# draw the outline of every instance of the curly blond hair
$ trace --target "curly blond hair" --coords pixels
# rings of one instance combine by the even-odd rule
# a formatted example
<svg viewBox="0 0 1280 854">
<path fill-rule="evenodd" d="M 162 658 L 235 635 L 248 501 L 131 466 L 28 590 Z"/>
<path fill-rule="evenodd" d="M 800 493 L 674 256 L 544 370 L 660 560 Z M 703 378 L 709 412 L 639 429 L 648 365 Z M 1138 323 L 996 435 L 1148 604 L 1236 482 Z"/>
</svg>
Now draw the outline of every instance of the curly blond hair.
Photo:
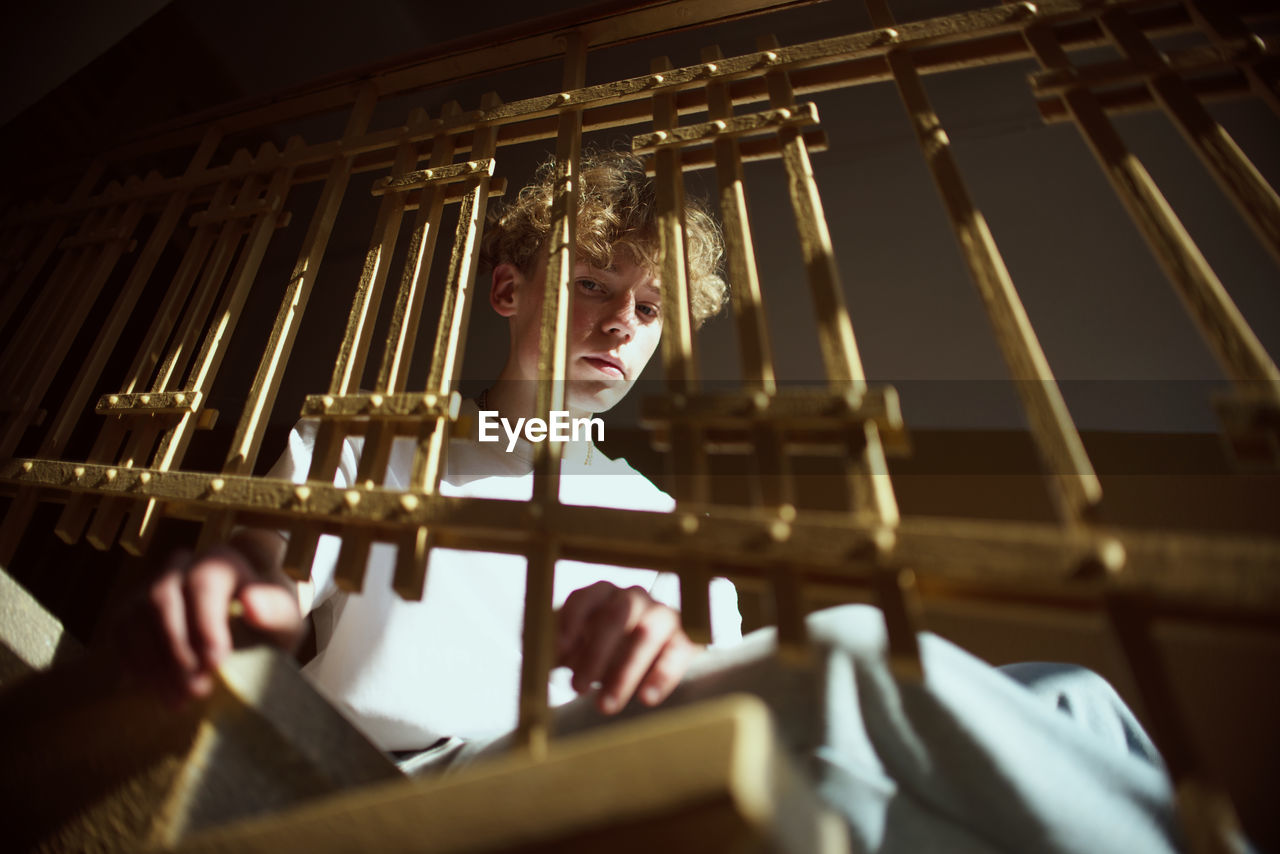
<svg viewBox="0 0 1280 854">
<path fill-rule="evenodd" d="M 581 153 L 576 236 L 578 257 L 597 267 L 609 268 L 618 252 L 625 252 L 632 262 L 657 275 L 660 268 L 655 191 L 639 159 L 620 152 L 588 150 Z M 544 162 L 514 201 L 491 213 L 482 244 L 482 259 L 488 267 L 510 262 L 526 275 L 531 275 L 550 234 L 556 167 L 553 159 Z M 685 228 L 692 313 L 697 326 L 720 311 L 726 302 L 728 288 L 720 274 L 724 246 L 718 225 L 697 199 L 685 202 Z"/>
</svg>

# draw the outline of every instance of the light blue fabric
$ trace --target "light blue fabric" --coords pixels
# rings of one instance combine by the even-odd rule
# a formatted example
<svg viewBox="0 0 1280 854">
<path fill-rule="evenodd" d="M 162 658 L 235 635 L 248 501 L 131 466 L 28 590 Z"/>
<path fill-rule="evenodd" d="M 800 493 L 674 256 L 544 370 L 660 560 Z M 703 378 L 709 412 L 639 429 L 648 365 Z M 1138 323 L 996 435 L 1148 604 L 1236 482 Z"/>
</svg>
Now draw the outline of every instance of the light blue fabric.
<svg viewBox="0 0 1280 854">
<path fill-rule="evenodd" d="M 1111 687 L 1092 671 L 1066 664 L 1025 664 L 995 669 L 948 642 L 925 632 L 918 636 L 926 680 L 919 684 L 894 680 L 887 665 L 885 629 L 877 608 L 848 606 L 815 613 L 808 619 L 814 657 L 808 665 L 791 664 L 772 654 L 776 645 L 772 629 L 751 634 L 737 647 L 703 654 L 668 704 L 681 704 L 724 693 L 744 691 L 761 696 L 773 710 L 781 739 L 810 771 L 820 794 L 849 821 L 854 850 L 895 854 L 991 852 L 1074 852 L 1090 854 L 1178 851 L 1181 847 L 1169 780 L 1150 741 Z M 606 723 L 587 696 L 557 710 L 554 728 L 561 735 Z M 508 744 L 501 740 L 488 746 L 473 745 L 449 758 L 455 765 Z M 620 717 L 646 712 L 634 703 Z"/>
</svg>

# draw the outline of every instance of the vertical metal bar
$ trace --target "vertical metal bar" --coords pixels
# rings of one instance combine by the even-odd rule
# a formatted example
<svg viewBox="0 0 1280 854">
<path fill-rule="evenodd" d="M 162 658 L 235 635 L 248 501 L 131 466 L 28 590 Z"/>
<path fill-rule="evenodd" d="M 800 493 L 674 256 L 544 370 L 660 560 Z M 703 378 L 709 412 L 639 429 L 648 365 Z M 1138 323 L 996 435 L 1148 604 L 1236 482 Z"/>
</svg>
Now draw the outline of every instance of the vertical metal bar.
<svg viewBox="0 0 1280 854">
<path fill-rule="evenodd" d="M 1050 490 L 1061 517 L 1069 524 L 1080 524 L 1102 498 L 1102 490 L 1048 362 L 1000 252 L 984 218 L 972 200 L 950 147 L 950 142 L 927 95 L 911 55 L 902 49 L 889 50 L 887 59 L 904 106 L 956 236 L 965 265 L 981 297 L 997 341 L 1024 408 L 1035 444 L 1049 471 Z M 869 0 L 874 24 L 887 27 L 894 22 L 884 0 Z"/>
<path fill-rule="evenodd" d="M 736 140 L 730 137 L 717 139 L 714 143 L 719 204 L 725 240 L 727 266 L 745 384 L 747 388 L 771 394 L 776 391 L 775 371 L 756 263 L 744 189 L 742 164 Z M 727 83 L 717 80 L 707 85 L 708 114 L 711 119 L 727 119 L 733 117 L 733 104 Z M 722 57 L 719 47 L 709 47 L 702 52 L 703 62 L 714 62 Z"/>
<path fill-rule="evenodd" d="M 356 392 L 360 384 L 387 275 L 404 212 L 405 200 L 403 193 L 386 193 L 381 199 L 360 279 L 358 283 L 329 388 L 331 395 L 346 395 Z M 345 438 L 345 429 L 331 419 L 322 419 L 317 434 L 307 480 L 326 485 L 332 484 Z M 291 533 L 285 556 L 285 570 L 295 578 L 307 579 L 320 536 L 313 528 L 305 527 Z M 413 171 L 418 161 L 418 144 L 406 138 L 397 148 L 392 170 L 393 177 Z M 409 116 L 409 126 L 421 126 L 428 120 L 425 112 L 416 108 Z"/>
<path fill-rule="evenodd" d="M 1144 167 L 1128 150 L 1091 91 L 1079 87 L 1067 89 L 1061 97 L 1120 198 L 1188 308 L 1191 315 L 1230 378 L 1240 384 L 1262 383 L 1265 397 L 1280 402 L 1280 372 L 1275 365 L 1212 269 Z M 1024 30 L 1025 39 L 1042 66 L 1049 70 L 1069 70 L 1070 62 L 1050 27 L 1035 22 Z"/>
<path fill-rule="evenodd" d="M 578 204 L 582 116 L 580 107 L 567 107 L 560 112 L 558 125 L 556 184 L 551 213 L 552 223 L 541 322 L 539 376 L 535 412 L 546 420 L 551 411 L 565 409 L 570 302 L 576 257 L 576 216 Z M 517 742 L 536 757 L 545 756 L 549 734 L 548 678 L 554 662 L 553 587 L 558 544 L 550 538 L 528 555 L 520 700 Z M 549 509 L 559 502 L 560 470 L 563 449 L 560 443 L 546 442 L 536 444 L 532 508 Z M 587 45 L 584 34 L 574 31 L 566 36 L 565 65 L 562 86 L 565 92 L 585 85 Z"/>
<path fill-rule="evenodd" d="M 474 186 L 463 199 L 447 274 L 444 295 L 426 389 L 442 401 L 453 394 L 461 375 L 461 361 L 477 272 L 481 230 L 486 217 L 490 180 L 487 174 L 473 179 Z M 423 424 L 418 435 L 409 489 L 435 494 L 443 471 L 452 415 L 448 418 L 440 416 Z M 411 600 L 420 599 L 425 588 L 428 557 L 434 536 L 425 526 L 408 531 L 399 541 L 393 586 L 401 596 Z M 481 159 L 495 157 L 498 127 L 481 124 L 473 134 L 472 156 Z M 486 93 L 481 100 L 481 111 L 488 112 L 500 106 L 502 100 L 494 93 Z"/>
<path fill-rule="evenodd" d="M 1124 9 L 1113 9 L 1103 13 L 1098 20 L 1112 42 L 1134 62 L 1150 70 L 1147 86 L 1155 100 L 1160 103 L 1274 259 L 1280 262 L 1280 197 L 1226 131 L 1208 112 L 1181 78 L 1169 68 L 1167 60 L 1154 47 L 1144 33 L 1135 26 Z"/>
<path fill-rule="evenodd" d="M 206 396 L 221 363 L 244 304 L 270 240 L 274 234 L 290 184 L 294 166 L 287 165 L 287 157 L 303 145 L 301 138 L 293 137 L 287 144 L 283 154 L 286 164 L 278 167 L 265 191 L 265 209 L 256 216 L 218 312 L 209 328 L 193 368 L 183 388 Z M 186 411 L 162 439 L 153 461 L 154 468 L 165 471 L 181 459 L 196 427 L 196 413 Z M 160 502 L 149 498 L 142 507 L 135 507 L 121 539 L 121 545 L 135 555 L 144 553 L 153 535 Z M 280 159 L 273 147 L 267 146 L 259 157 L 268 162 Z"/>
<path fill-rule="evenodd" d="M 177 318 L 212 248 L 216 225 L 210 224 L 198 228 L 161 303 L 128 372 L 122 389 L 127 395 L 147 386 L 153 371 L 164 355 L 164 348 L 177 322 Z M 55 527 L 56 534 L 67 543 L 75 543 L 82 535 L 93 507 L 93 499 L 84 492 L 71 495 Z M 126 430 L 121 417 L 111 416 L 101 429 L 100 434 L 87 459 L 98 464 L 113 459 Z M 220 140 L 219 134 L 209 133 L 192 162 L 201 157 L 206 163 Z M 210 206 L 211 211 L 224 205 L 230 193 L 230 182 L 225 181 L 216 186 Z M 111 499 L 102 499 L 100 513 L 111 503 Z M 189 167 L 188 174 L 196 170 Z"/>
<path fill-rule="evenodd" d="M 661 147 L 654 154 L 655 175 L 654 179 L 658 222 L 659 251 L 662 267 L 659 273 L 663 291 L 663 331 L 661 343 L 667 391 L 672 395 L 677 413 L 684 396 L 698 392 L 698 384 L 685 238 L 684 181 L 679 148 Z M 672 473 L 671 487 L 678 506 L 687 509 L 709 502 L 708 470 L 706 457 L 699 430 L 685 418 L 677 418 L 671 425 L 670 465 Z M 653 97 L 654 131 L 670 131 L 678 125 L 678 118 L 674 93 L 658 92 Z M 667 57 L 658 57 L 650 63 L 656 78 L 671 67 Z"/>
<path fill-rule="evenodd" d="M 336 156 L 331 165 L 278 312 L 223 468 L 225 474 L 243 474 L 251 472 L 258 456 L 270 413 L 276 399 L 286 364 L 289 358 L 350 179 L 354 155 L 347 153 Z M 350 111 L 343 135 L 343 142 L 354 140 L 366 131 L 377 103 L 376 84 L 368 83 Z M 202 550 L 229 536 L 233 513 L 221 513 L 209 517 L 203 527 L 197 549 Z"/>
<path fill-rule="evenodd" d="M 853 403 L 859 402 L 866 389 L 866 380 L 849 315 L 845 303 L 834 251 L 804 139 L 796 128 L 783 128 L 778 132 L 795 216 L 819 329 L 819 337 L 829 384 L 833 390 Z M 858 440 L 863 449 L 849 471 L 849 483 L 854 495 L 854 514 L 866 516 L 869 522 L 890 526 L 897 525 L 898 511 L 877 427 L 867 421 Z M 794 95 L 786 72 L 776 70 L 765 73 L 771 107 L 784 109 L 793 105 Z M 767 35 L 761 39 L 760 47 L 766 50 L 777 47 L 777 40 Z"/>
</svg>

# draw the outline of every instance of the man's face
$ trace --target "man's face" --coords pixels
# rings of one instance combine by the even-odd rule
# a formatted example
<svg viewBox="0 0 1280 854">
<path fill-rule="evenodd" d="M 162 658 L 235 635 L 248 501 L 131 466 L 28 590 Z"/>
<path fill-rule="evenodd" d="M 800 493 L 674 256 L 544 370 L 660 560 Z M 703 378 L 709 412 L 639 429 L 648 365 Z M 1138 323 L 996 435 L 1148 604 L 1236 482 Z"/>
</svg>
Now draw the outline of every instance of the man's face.
<svg viewBox="0 0 1280 854">
<path fill-rule="evenodd" d="M 610 269 L 599 269 L 579 260 L 574 269 L 572 310 L 568 342 L 568 408 L 576 413 L 593 413 L 607 411 L 626 395 L 655 351 L 661 337 L 662 321 L 660 284 L 649 271 L 620 257 Z M 537 380 L 541 316 L 546 284 L 546 262 L 542 261 L 531 279 L 517 275 L 512 313 L 512 368 L 519 379 Z"/>
</svg>

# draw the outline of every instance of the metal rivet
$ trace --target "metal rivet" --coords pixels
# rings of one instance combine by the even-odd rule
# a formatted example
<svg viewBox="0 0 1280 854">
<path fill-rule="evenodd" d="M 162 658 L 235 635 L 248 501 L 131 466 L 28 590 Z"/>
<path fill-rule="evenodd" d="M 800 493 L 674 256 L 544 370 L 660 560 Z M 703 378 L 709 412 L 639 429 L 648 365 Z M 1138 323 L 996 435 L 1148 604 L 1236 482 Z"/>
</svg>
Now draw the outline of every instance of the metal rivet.
<svg viewBox="0 0 1280 854">
<path fill-rule="evenodd" d="M 108 396 L 108 401 L 109 405 L 114 406 L 118 405 L 120 401 L 119 395 L 113 395 Z"/>
<path fill-rule="evenodd" d="M 220 492 L 225 488 L 226 482 L 221 478 L 215 478 L 209 482 L 210 490 L 215 493 Z"/>
<path fill-rule="evenodd" d="M 703 65 L 703 69 L 706 73 L 711 74 L 715 73 L 719 67 L 714 63 L 707 63 Z"/>
<path fill-rule="evenodd" d="M 655 84 L 660 84 L 664 82 L 664 76 L 660 74 L 655 74 L 651 76 L 651 82 Z"/>
<path fill-rule="evenodd" d="M 791 535 L 791 525 L 780 519 L 771 523 L 768 530 L 769 538 L 775 542 L 780 543 L 787 541 Z"/>
<path fill-rule="evenodd" d="M 370 402 L 374 408 L 378 408 L 382 407 L 385 401 L 383 395 L 374 393 L 370 398 Z"/>
<path fill-rule="evenodd" d="M 774 64 L 778 62 L 780 58 L 776 52 L 770 51 L 766 51 L 763 55 L 764 62 L 768 64 Z"/>
<path fill-rule="evenodd" d="M 663 142 L 669 137 L 669 133 L 666 131 L 657 131 L 651 136 L 655 142 Z"/>
<path fill-rule="evenodd" d="M 777 507 L 777 514 L 779 519 L 789 524 L 795 520 L 797 515 L 796 507 L 790 504 L 782 504 Z"/>
<path fill-rule="evenodd" d="M 468 161 L 467 165 L 468 169 L 473 170 L 477 170 L 479 167 L 479 163 L 476 161 Z"/>
<path fill-rule="evenodd" d="M 86 471 L 85 467 L 81 466 L 76 466 L 73 470 L 74 477 L 78 479 L 83 477 Z"/>
<path fill-rule="evenodd" d="M 687 535 L 691 535 L 697 532 L 699 528 L 699 520 L 697 516 L 691 513 L 685 513 L 680 516 L 679 524 L 681 531 Z"/>
<path fill-rule="evenodd" d="M 150 472 L 144 472 L 139 473 L 138 479 L 139 483 L 143 485 L 150 483 L 152 476 Z"/>
<path fill-rule="evenodd" d="M 299 503 L 306 503 L 309 499 L 311 495 L 311 489 L 303 484 L 294 488 L 294 496 Z"/>
<path fill-rule="evenodd" d="M 712 126 L 718 131 L 725 131 L 727 128 L 727 123 L 723 120 L 716 120 L 712 122 Z"/>
<path fill-rule="evenodd" d="M 148 394 L 142 394 L 138 399 L 141 404 L 145 406 L 150 404 L 151 400 L 151 396 Z"/>
<path fill-rule="evenodd" d="M 775 116 L 780 120 L 786 120 L 792 117 L 792 113 L 790 109 L 783 108 L 776 111 Z"/>
<path fill-rule="evenodd" d="M 558 95 L 559 102 L 566 103 L 571 100 L 571 93 L 563 92 Z"/>
<path fill-rule="evenodd" d="M 174 395 L 174 402 L 178 405 L 185 405 L 186 401 L 186 396 L 182 393 L 178 393 Z"/>
<path fill-rule="evenodd" d="M 883 32 L 886 39 L 891 41 L 899 39 L 900 34 L 895 28 L 886 28 Z"/>
<path fill-rule="evenodd" d="M 770 403 L 770 397 L 765 391 L 757 391 L 752 396 L 752 404 L 755 409 L 762 412 L 768 410 Z"/>
<path fill-rule="evenodd" d="M 1038 9 L 1035 3 L 1031 2 L 1022 2 L 1021 7 L 1027 12 L 1033 15 L 1037 13 Z"/>
<path fill-rule="evenodd" d="M 105 475 L 105 479 L 109 482 L 115 481 L 118 475 L 118 470 L 114 468 L 106 469 Z"/>
<path fill-rule="evenodd" d="M 419 502 L 417 496 L 411 494 L 407 494 L 400 497 L 400 504 L 404 511 L 411 513 L 417 509 Z"/>
<path fill-rule="evenodd" d="M 359 491 L 352 489 L 354 490 L 348 490 L 344 495 L 344 500 L 348 507 L 353 509 L 360 503 L 361 497 Z"/>
<path fill-rule="evenodd" d="M 333 407 L 335 400 L 333 396 L 329 395 L 324 395 L 321 399 L 321 403 L 322 409 L 326 411 Z"/>
<path fill-rule="evenodd" d="M 34 464 L 30 461 L 24 461 L 21 466 L 23 473 L 29 473 L 34 469 Z"/>
</svg>

